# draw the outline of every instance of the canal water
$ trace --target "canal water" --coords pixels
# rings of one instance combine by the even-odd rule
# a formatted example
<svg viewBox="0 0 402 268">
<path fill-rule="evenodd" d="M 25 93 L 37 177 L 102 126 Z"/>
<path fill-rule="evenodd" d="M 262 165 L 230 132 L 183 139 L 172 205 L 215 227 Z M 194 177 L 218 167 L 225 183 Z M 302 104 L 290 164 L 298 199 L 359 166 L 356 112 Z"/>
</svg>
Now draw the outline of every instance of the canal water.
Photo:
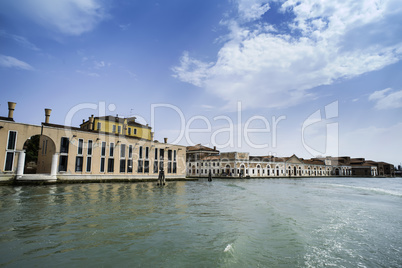
<svg viewBox="0 0 402 268">
<path fill-rule="evenodd" d="M 65 184 L 42 186 L 0 186 L 0 266 L 9 267 L 178 267 L 402 267 L 402 178 L 305 178 L 300 179 L 260 179 L 240 180 L 222 179 L 181 182 L 168 182 L 164 188 L 157 187 L 155 183 Z"/>
</svg>

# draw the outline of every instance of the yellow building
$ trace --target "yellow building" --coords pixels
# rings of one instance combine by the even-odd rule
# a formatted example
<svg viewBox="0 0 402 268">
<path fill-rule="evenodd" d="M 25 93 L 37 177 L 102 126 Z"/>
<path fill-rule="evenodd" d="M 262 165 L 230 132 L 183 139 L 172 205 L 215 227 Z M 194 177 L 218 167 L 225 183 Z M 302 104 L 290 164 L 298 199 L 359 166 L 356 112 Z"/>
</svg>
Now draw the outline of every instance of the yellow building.
<svg viewBox="0 0 402 268">
<path fill-rule="evenodd" d="M 168 144 L 166 137 L 163 143 L 153 140 L 151 128 L 137 123 L 131 119 L 123 119 L 112 117 L 98 118 L 90 117 L 90 122 L 100 123 L 99 131 L 88 129 L 84 122 L 80 128 L 49 123 L 51 109 L 45 109 L 45 121 L 38 125 L 33 125 L 15 122 L 13 116 L 15 103 L 10 102 L 8 118 L 0 116 L 0 183 L 9 183 L 15 181 L 45 180 L 50 181 L 116 181 L 120 180 L 129 181 L 143 181 L 156 180 L 163 169 L 167 180 L 185 179 L 186 173 L 186 146 Z M 33 136 L 39 136 L 36 166 L 36 173 L 27 174 L 25 171 L 32 167 L 26 162 L 27 149 L 26 145 Z M 117 130 L 113 133 L 113 124 Z M 147 136 L 144 138 L 138 137 L 138 135 Z M 122 131 L 118 135 L 120 125 Z M 128 132 L 130 127 L 132 132 Z"/>
<path fill-rule="evenodd" d="M 148 125 L 143 125 L 135 121 L 136 117 L 122 118 L 116 116 L 112 116 L 94 117 L 92 114 L 87 121 L 83 120 L 83 122 L 80 126 L 81 129 L 115 134 L 122 135 L 139 138 L 147 140 L 153 140 L 153 133 Z"/>
</svg>

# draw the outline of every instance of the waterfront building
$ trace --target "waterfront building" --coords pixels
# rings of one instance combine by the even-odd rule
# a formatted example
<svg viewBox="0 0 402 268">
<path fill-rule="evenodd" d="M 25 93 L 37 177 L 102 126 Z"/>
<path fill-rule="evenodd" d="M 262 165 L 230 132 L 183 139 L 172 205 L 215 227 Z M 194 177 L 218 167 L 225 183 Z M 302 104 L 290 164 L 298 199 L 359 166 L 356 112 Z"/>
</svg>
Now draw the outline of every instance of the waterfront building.
<svg viewBox="0 0 402 268">
<path fill-rule="evenodd" d="M 214 177 L 299 177 L 322 176 L 333 176 L 333 169 L 329 160 L 313 159 L 305 160 L 294 155 L 287 157 L 263 156 L 251 156 L 245 152 L 230 152 L 220 153 L 215 149 L 209 148 L 200 144 L 187 147 L 187 176 L 194 177 L 207 177 L 210 171 Z"/>
<path fill-rule="evenodd" d="M 360 158 L 352 158 L 348 156 L 332 157 L 331 156 L 308 159 L 299 158 L 295 154 L 289 157 L 261 156 L 250 156 L 249 153 L 241 152 L 235 152 L 221 153 L 214 147 L 213 149 L 199 144 L 187 147 L 187 176 L 194 177 L 207 177 L 210 171 L 214 177 L 303 177 L 326 176 L 347 176 L 370 177 L 380 176 L 383 177 L 395 175 L 394 168 L 391 164 L 383 162 L 377 162 Z"/>
<path fill-rule="evenodd" d="M 140 180 L 157 179 L 159 171 L 163 169 L 167 179 L 184 179 L 186 175 L 185 163 L 186 159 L 186 146 L 168 144 L 166 137 L 163 143 L 153 140 L 153 136 L 150 128 L 125 119 L 117 119 L 116 126 L 127 126 L 124 132 L 105 131 L 81 126 L 80 128 L 49 123 L 51 109 L 45 109 L 45 121 L 40 126 L 14 122 L 13 113 L 16 103 L 9 103 L 9 117 L 0 117 L 0 153 L 0 175 L 0 181 L 25 180 L 43 178 L 55 181 L 117 180 Z M 39 147 L 37 152 L 36 173 L 32 178 L 25 173 L 28 163 L 25 163 L 26 145 L 33 136 L 39 136 Z M 137 127 L 137 135 L 129 135 L 127 127 Z M 114 117 L 109 116 L 92 121 L 103 123 Z M 109 125 L 105 124 L 103 130 L 108 130 Z"/>
</svg>

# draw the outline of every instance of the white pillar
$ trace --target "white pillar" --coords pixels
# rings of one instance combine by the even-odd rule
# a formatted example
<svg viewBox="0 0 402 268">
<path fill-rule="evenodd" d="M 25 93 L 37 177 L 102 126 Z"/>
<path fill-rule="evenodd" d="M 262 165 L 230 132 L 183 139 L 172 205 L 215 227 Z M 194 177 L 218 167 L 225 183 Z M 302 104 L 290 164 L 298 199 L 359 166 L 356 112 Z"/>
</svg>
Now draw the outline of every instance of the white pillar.
<svg viewBox="0 0 402 268">
<path fill-rule="evenodd" d="M 51 172 L 51 176 L 55 176 L 57 175 L 58 159 L 58 155 L 57 153 L 52 156 Z"/>
<path fill-rule="evenodd" d="M 17 179 L 21 178 L 22 177 L 24 173 L 25 159 L 25 151 L 20 151 L 17 153 L 19 153 L 17 169 Z"/>
</svg>

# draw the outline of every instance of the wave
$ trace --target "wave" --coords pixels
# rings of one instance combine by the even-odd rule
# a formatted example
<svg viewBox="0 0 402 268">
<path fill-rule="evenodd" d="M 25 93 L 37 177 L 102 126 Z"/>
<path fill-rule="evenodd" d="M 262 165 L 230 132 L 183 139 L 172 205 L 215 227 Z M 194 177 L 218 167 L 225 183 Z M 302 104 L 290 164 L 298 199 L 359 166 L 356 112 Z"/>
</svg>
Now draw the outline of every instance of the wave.
<svg viewBox="0 0 402 268">
<path fill-rule="evenodd" d="M 402 192 L 380 188 L 372 187 L 353 186 L 351 185 L 333 184 L 328 184 L 329 186 L 346 188 L 355 189 L 361 191 L 372 192 L 385 195 L 389 195 L 393 196 L 402 197 Z"/>
</svg>

